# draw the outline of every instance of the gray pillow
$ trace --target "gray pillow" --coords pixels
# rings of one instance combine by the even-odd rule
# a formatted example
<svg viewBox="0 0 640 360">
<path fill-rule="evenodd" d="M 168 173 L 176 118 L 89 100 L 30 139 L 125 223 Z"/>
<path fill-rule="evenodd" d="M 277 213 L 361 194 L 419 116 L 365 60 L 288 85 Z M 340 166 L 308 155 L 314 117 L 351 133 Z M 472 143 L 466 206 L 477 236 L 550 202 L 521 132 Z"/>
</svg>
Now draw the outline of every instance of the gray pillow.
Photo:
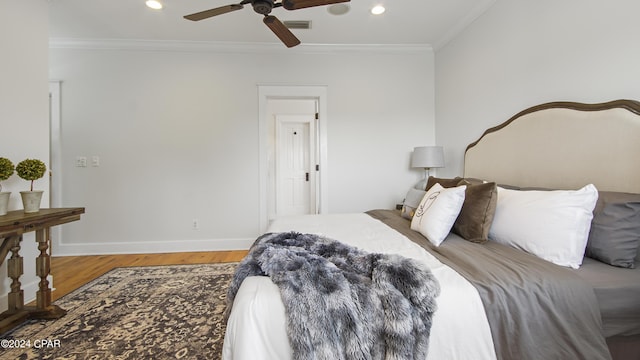
<svg viewBox="0 0 640 360">
<path fill-rule="evenodd" d="M 634 268 L 640 242 L 640 194 L 600 191 L 598 200 L 595 209 L 585 255 L 611 265 L 626 268 Z"/>
<path fill-rule="evenodd" d="M 412 219 L 415 212 L 421 201 L 426 193 L 426 191 L 413 188 L 411 188 L 408 192 L 402 206 L 401 216 L 407 219 Z"/>
</svg>

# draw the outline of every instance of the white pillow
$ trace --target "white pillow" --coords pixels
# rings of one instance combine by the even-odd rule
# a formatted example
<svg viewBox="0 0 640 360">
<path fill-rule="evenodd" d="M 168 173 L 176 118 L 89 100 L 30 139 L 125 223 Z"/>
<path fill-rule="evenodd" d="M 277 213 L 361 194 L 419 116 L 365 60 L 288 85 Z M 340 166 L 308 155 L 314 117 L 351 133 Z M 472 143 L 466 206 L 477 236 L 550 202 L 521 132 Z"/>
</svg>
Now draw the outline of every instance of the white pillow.
<svg viewBox="0 0 640 360">
<path fill-rule="evenodd" d="M 466 185 L 450 188 L 444 188 L 439 184 L 435 184 L 426 193 L 415 212 L 411 224 L 411 229 L 419 232 L 427 238 L 433 245 L 438 246 L 442 243 L 450 231 L 461 210 L 465 197 Z"/>
<path fill-rule="evenodd" d="M 530 191 L 511 190 L 498 187 L 497 205 L 492 225 L 489 232 L 489 238 L 497 242 L 519 248 L 558 265 L 570 267 L 577 269 L 582 263 L 588 238 L 593 212 L 598 196 L 598 192 L 594 185 L 590 184 L 578 190 Z"/>
</svg>

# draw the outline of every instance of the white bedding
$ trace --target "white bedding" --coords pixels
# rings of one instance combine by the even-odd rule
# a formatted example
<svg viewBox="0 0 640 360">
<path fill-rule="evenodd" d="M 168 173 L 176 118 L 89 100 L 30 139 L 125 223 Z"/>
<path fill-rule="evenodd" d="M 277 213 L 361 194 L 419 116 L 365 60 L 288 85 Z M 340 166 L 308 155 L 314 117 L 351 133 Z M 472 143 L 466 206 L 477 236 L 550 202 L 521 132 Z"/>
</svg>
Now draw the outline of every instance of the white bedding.
<svg viewBox="0 0 640 360">
<path fill-rule="evenodd" d="M 428 359 L 474 359 L 496 359 L 489 325 L 480 296 L 471 284 L 451 268 L 443 264 L 421 247 L 381 222 L 364 213 L 354 214 L 293 216 L 277 219 L 269 227 L 268 232 L 282 232 L 294 230 L 303 233 L 313 233 L 326 236 L 370 252 L 397 254 L 423 262 L 429 267 L 441 285 L 441 293 L 437 300 L 438 308 L 433 318 Z M 278 288 L 266 277 L 248 277 L 243 283 L 238 292 L 228 321 L 223 348 L 223 360 L 291 360 L 291 352 L 285 329 L 285 314 Z"/>
</svg>

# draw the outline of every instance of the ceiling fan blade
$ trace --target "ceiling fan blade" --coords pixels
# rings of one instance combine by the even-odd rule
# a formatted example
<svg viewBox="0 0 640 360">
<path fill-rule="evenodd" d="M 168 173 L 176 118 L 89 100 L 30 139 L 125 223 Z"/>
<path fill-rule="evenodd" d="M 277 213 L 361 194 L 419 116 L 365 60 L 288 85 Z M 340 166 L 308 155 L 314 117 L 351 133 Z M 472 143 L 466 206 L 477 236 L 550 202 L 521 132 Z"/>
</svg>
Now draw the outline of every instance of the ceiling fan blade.
<svg viewBox="0 0 640 360">
<path fill-rule="evenodd" d="M 274 16 L 268 15 L 264 17 L 263 21 L 283 43 L 289 48 L 293 47 L 300 44 L 300 40 L 279 20 Z"/>
<path fill-rule="evenodd" d="M 238 10 L 243 9 L 243 4 L 231 4 L 233 5 L 228 5 L 192 14 L 184 16 L 184 18 L 190 20 L 197 21 L 209 18 L 215 16 L 227 13 Z"/>
<path fill-rule="evenodd" d="M 311 7 L 327 5 L 346 2 L 348 2 L 351 0 L 282 0 L 282 4 L 285 9 L 290 10 L 294 10 Z"/>
</svg>

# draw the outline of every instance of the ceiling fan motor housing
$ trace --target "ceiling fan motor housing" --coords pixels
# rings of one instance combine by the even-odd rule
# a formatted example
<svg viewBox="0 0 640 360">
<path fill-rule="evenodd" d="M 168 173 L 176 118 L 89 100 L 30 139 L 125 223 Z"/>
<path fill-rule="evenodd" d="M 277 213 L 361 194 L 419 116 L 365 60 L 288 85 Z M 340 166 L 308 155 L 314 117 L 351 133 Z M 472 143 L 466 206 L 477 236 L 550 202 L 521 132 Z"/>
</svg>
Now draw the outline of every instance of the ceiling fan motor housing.
<svg viewBox="0 0 640 360">
<path fill-rule="evenodd" d="M 251 3 L 255 12 L 264 15 L 266 15 L 270 13 L 274 6 L 274 4 L 273 0 L 256 0 Z"/>
</svg>

